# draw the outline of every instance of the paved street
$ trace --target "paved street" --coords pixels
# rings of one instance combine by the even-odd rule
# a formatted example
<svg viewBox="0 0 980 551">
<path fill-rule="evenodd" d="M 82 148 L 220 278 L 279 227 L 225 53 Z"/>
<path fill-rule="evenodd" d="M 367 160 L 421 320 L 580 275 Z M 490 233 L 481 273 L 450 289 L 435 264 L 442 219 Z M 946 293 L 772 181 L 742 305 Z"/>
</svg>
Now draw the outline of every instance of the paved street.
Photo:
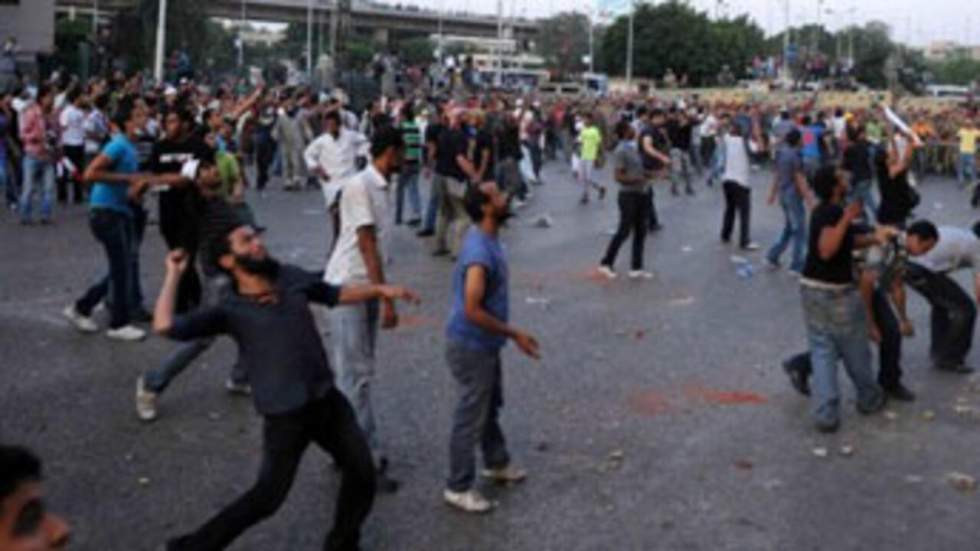
<svg viewBox="0 0 980 551">
<path fill-rule="evenodd" d="M 853 409 L 853 388 L 841 373 L 846 400 L 842 430 L 833 436 L 817 435 L 807 416 L 807 403 L 789 388 L 778 361 L 804 347 L 797 283 L 785 273 L 766 271 L 754 253 L 755 277 L 741 280 L 718 236 L 722 200 L 720 191 L 699 187 L 696 198 L 657 195 L 665 230 L 648 242 L 648 265 L 658 274 L 654 282 L 600 281 L 591 276 L 617 217 L 614 198 L 582 207 L 567 168 L 551 163 L 545 185 L 504 235 L 511 262 L 512 319 L 540 337 L 544 360 L 535 364 L 509 348 L 504 354 L 505 402 L 503 424 L 513 455 L 531 474 L 526 484 L 508 489 L 488 488 L 501 507 L 488 517 L 469 517 L 450 510 L 441 501 L 454 389 L 442 355 L 451 263 L 428 255 L 428 244 L 399 227 L 390 278 L 417 288 L 425 299 L 420 307 L 402 307 L 403 327 L 381 335 L 374 399 L 392 474 L 404 484 L 399 494 L 379 497 L 365 529 L 365 550 L 431 551 L 526 550 L 976 550 L 980 494 L 956 491 L 945 479 L 952 470 L 980 477 L 979 418 L 955 413 L 954 405 L 980 406 L 980 394 L 969 392 L 966 378 L 928 369 L 928 312 L 922 299 L 910 291 L 910 310 L 919 335 L 904 345 L 905 380 L 920 397 L 913 405 L 889 405 L 890 415 L 861 418 Z M 166 538 L 193 528 L 252 484 L 260 455 L 260 421 L 248 399 L 228 397 L 222 386 L 236 351 L 225 339 L 170 387 L 160 402 L 160 420 L 145 426 L 136 419 L 133 404 L 134 382 L 143 369 L 158 364 L 174 344 L 156 337 L 135 345 L 77 333 L 61 317 L 60 310 L 106 269 L 103 253 L 89 232 L 83 208 L 57 211 L 55 227 L 21 227 L 9 212 L 0 213 L 0 440 L 32 446 L 46 461 L 50 503 L 73 523 L 75 549 L 136 551 L 156 549 Z M 317 549 L 330 524 L 339 480 L 323 454 L 310 447 L 286 504 L 277 515 L 246 533 L 231 549 L 273 551 Z M 313 269 L 322 268 L 328 238 L 320 193 L 274 194 L 251 198 L 274 256 Z M 951 180 L 926 182 L 918 215 L 966 227 L 976 218 L 964 194 Z M 755 174 L 753 238 L 767 246 L 782 227 L 782 212 L 764 203 L 769 174 Z M 162 276 L 163 246 L 153 226 L 142 252 L 145 294 L 154 298 Z M 547 212 L 555 219 L 551 228 L 532 227 L 536 216 Z M 628 244 L 616 265 L 624 273 L 628 263 Z M 827 447 L 828 457 L 814 456 L 814 447 Z M 853 446 L 851 457 L 840 454 L 841 446 Z"/>
</svg>

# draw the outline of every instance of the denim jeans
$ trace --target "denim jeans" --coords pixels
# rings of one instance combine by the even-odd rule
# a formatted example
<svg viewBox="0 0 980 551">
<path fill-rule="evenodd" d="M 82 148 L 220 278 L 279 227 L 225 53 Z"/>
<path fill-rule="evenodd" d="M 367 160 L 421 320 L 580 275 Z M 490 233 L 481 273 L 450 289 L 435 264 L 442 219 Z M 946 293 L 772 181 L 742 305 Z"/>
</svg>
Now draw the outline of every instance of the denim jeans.
<svg viewBox="0 0 980 551">
<path fill-rule="evenodd" d="M 299 410 L 279 415 L 269 415 L 264 418 L 262 460 L 257 480 L 249 490 L 194 532 L 167 542 L 167 551 L 207 551 L 224 549 L 248 528 L 273 515 L 287 498 L 303 455 L 311 442 L 332 456 L 341 473 L 341 480 L 332 529 L 326 538 L 322 549 L 330 551 L 354 551 L 359 549 L 360 529 L 371 510 L 376 490 L 376 475 L 370 453 L 347 400 L 333 388 L 324 397 L 312 401 Z"/>
<path fill-rule="evenodd" d="M 879 408 L 884 398 L 882 391 L 876 382 L 871 367 L 871 353 L 868 341 L 867 324 L 864 306 L 856 289 L 850 288 L 838 291 L 813 288 L 803 285 L 801 289 L 802 303 L 813 372 L 811 387 L 812 417 L 819 426 L 830 426 L 839 422 L 840 394 L 837 376 L 837 362 L 842 359 L 847 372 L 857 391 L 857 408 L 863 412 L 872 412 Z"/>
<path fill-rule="evenodd" d="M 961 153 L 959 157 L 959 161 L 957 165 L 957 176 L 960 184 L 971 184 L 975 182 L 976 178 L 976 158 L 975 154 L 969 153 Z"/>
<path fill-rule="evenodd" d="M 375 354 L 379 320 L 379 304 L 376 299 L 362 304 L 338 306 L 328 312 L 332 358 L 332 366 L 335 370 L 337 386 L 352 404 L 356 417 L 371 450 L 377 454 L 380 450 L 370 392 L 375 372 Z"/>
<path fill-rule="evenodd" d="M 798 272 L 802 271 L 805 260 L 806 236 L 807 232 L 806 223 L 806 214 L 803 200 L 795 193 L 782 192 L 780 199 L 780 203 L 784 213 L 785 221 L 784 228 L 779 238 L 769 250 L 766 257 L 773 263 L 778 263 L 781 255 L 792 242 L 792 258 L 790 269 Z"/>
<path fill-rule="evenodd" d="M 503 405 L 501 361 L 499 352 L 474 350 L 449 339 L 446 348 L 446 360 L 457 387 L 459 398 L 453 417 L 452 431 L 450 439 L 450 472 L 446 487 L 455 492 L 462 492 L 471 489 L 475 481 L 476 445 L 480 445 L 485 466 L 490 469 L 505 468 L 510 461 L 503 432 L 499 424 L 499 412 Z"/>
<path fill-rule="evenodd" d="M 914 262 L 908 262 L 904 279 L 907 285 L 920 294 L 931 306 L 931 338 L 930 355 L 935 363 L 942 366 L 948 366 L 962 364 L 971 347 L 977 315 L 977 309 L 970 295 L 946 274 L 934 272 Z"/>
<path fill-rule="evenodd" d="M 421 200 L 419 192 L 419 172 L 417 168 L 412 168 L 404 167 L 398 179 L 396 197 L 395 222 L 399 225 L 402 221 L 403 208 L 406 193 L 408 194 L 408 198 L 412 212 L 412 218 L 409 220 L 418 220 L 421 215 Z"/>
<path fill-rule="evenodd" d="M 849 194 L 849 200 L 860 200 L 863 205 L 865 217 L 869 223 L 873 223 L 876 219 L 875 214 L 877 211 L 877 204 L 872 191 L 873 186 L 871 180 L 864 180 L 853 182 Z"/>
<path fill-rule="evenodd" d="M 423 230 L 429 232 L 435 232 L 438 210 L 442 200 L 442 195 L 445 191 L 443 177 L 437 174 L 433 173 L 430 182 L 430 193 L 423 223 Z"/>
<path fill-rule="evenodd" d="M 28 222 L 32 219 L 33 199 L 35 188 L 41 194 L 40 206 L 40 216 L 42 220 L 51 220 L 56 183 L 55 166 L 51 161 L 37 159 L 25 154 L 23 161 L 23 173 L 22 188 L 19 207 L 21 219 Z"/>
<path fill-rule="evenodd" d="M 632 233 L 633 238 L 632 245 L 631 270 L 641 270 L 643 266 L 643 257 L 650 203 L 646 193 L 620 191 L 618 198 L 618 203 L 620 214 L 620 221 L 616 232 L 609 244 L 605 254 L 601 260 L 601 264 L 612 268 L 619 250 L 625 240 Z"/>
<path fill-rule="evenodd" d="M 123 213 L 106 209 L 93 209 L 90 214 L 90 227 L 95 237 L 104 246 L 109 266 L 109 274 L 101 279 L 87 291 L 75 304 L 76 311 L 85 316 L 89 316 L 96 305 L 106 297 L 111 287 L 112 297 L 108 305 L 111 317 L 110 328 L 118 328 L 129 324 L 131 307 L 129 301 L 133 277 L 131 271 L 131 256 L 133 249 L 133 226 L 131 218 Z"/>
<path fill-rule="evenodd" d="M 670 151 L 671 164 L 670 173 L 671 189 L 673 193 L 677 193 L 679 184 L 684 183 L 686 191 L 691 191 L 691 165 L 689 153 L 678 148 L 672 148 Z"/>
<path fill-rule="evenodd" d="M 15 178 L 12 175 L 8 168 L 8 159 L 0 157 L 0 187 L 4 187 L 5 196 L 7 205 L 17 205 L 18 201 L 18 192 Z"/>
<path fill-rule="evenodd" d="M 159 367 L 144 374 L 144 386 L 151 392 L 162 393 L 176 377 L 182 373 L 193 361 L 211 347 L 216 338 L 203 338 L 180 344 L 164 361 Z M 227 275 L 222 274 L 206 279 L 202 307 L 210 307 L 219 304 L 231 291 L 231 282 Z M 238 384 L 247 383 L 248 379 L 247 374 L 242 369 L 238 361 L 232 369 L 231 380 Z"/>
</svg>

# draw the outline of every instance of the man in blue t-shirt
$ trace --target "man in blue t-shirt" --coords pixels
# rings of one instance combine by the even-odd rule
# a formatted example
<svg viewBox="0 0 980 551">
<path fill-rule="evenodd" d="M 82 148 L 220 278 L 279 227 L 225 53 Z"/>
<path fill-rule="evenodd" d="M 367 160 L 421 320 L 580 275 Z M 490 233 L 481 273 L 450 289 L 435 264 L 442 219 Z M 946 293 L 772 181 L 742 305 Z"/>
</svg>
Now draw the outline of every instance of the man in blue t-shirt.
<svg viewBox="0 0 980 551">
<path fill-rule="evenodd" d="M 494 505 L 474 489 L 477 443 L 481 445 L 486 466 L 482 476 L 501 483 L 520 482 L 527 476 L 525 472 L 511 464 L 503 434 L 498 421 L 499 409 L 503 403 L 500 352 L 509 338 L 514 340 L 520 350 L 531 358 L 539 358 L 538 343 L 532 335 L 509 325 L 508 266 L 498 235 L 499 228 L 509 215 L 508 198 L 492 181 L 467 188 L 463 200 L 464 206 L 473 223 L 462 244 L 452 282 L 453 301 L 446 332 L 447 339 L 446 360 L 458 387 L 460 397 L 454 415 L 450 447 L 450 475 L 443 496 L 447 503 L 466 512 L 485 513 Z"/>
<path fill-rule="evenodd" d="M 822 161 L 822 155 L 823 147 L 820 142 L 825 139 L 825 129 L 823 125 L 819 123 L 814 123 L 809 116 L 805 116 L 802 121 L 802 143 L 801 154 L 804 171 L 809 181 L 812 183 L 814 176 Z"/>
<path fill-rule="evenodd" d="M 64 310 L 64 314 L 81 332 L 92 333 L 99 329 L 91 316 L 92 309 L 111 292 L 110 314 L 111 318 L 107 336 L 116 340 L 133 341 L 144 339 L 146 332 L 130 324 L 131 304 L 129 291 L 133 283 L 132 256 L 134 252 L 134 231 L 130 199 L 143 194 L 149 185 L 148 177 L 138 172 L 139 164 L 135 141 L 146 120 L 144 110 L 130 98 L 121 101 L 112 121 L 117 132 L 99 155 L 88 165 L 83 178 L 86 184 L 92 185 L 90 196 L 90 227 L 95 237 L 105 248 L 109 264 L 108 274 L 87 290 L 83 296 Z"/>
</svg>

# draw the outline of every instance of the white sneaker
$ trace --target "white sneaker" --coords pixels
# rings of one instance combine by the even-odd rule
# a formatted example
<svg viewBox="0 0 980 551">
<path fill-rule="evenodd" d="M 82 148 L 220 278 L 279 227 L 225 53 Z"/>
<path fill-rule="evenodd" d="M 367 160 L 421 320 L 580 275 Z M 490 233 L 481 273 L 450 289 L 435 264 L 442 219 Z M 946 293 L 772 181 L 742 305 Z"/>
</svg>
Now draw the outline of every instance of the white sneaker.
<svg viewBox="0 0 980 551">
<path fill-rule="evenodd" d="M 486 479 L 499 483 L 516 483 L 524 481 L 527 476 L 527 472 L 521 468 L 509 465 L 505 467 L 497 469 L 484 469 L 481 474 Z"/>
<path fill-rule="evenodd" d="M 597 269 L 598 273 L 611 280 L 616 279 L 617 275 L 615 271 L 611 267 L 604 265 L 600 265 Z"/>
<path fill-rule="evenodd" d="M 252 388 L 250 384 L 244 383 L 237 383 L 231 379 L 227 379 L 225 383 L 225 387 L 229 394 L 245 396 L 250 396 L 252 393 Z"/>
<path fill-rule="evenodd" d="M 462 511 L 469 513 L 486 513 L 490 511 L 494 508 L 495 504 L 483 497 L 480 493 L 473 489 L 463 492 L 456 492 L 446 489 L 443 494 L 444 500 L 446 503 Z"/>
<path fill-rule="evenodd" d="M 80 331 L 86 333 L 93 333 L 98 331 L 98 326 L 94 320 L 90 317 L 85 316 L 78 312 L 74 304 L 72 304 L 63 309 L 63 315 Z"/>
<path fill-rule="evenodd" d="M 654 274 L 650 272 L 642 270 L 631 270 L 628 274 L 629 279 L 645 279 L 649 280 L 654 278 Z"/>
<path fill-rule="evenodd" d="M 750 243 L 743 247 L 742 248 L 743 250 L 750 251 L 756 251 L 760 250 L 761 246 L 757 243 L 753 242 L 750 242 Z"/>
<path fill-rule="evenodd" d="M 157 416 L 156 403 L 158 394 L 146 389 L 142 375 L 137 382 L 137 386 L 135 403 L 137 414 L 140 420 L 148 422 L 155 420 Z"/>
<path fill-rule="evenodd" d="M 106 331 L 106 336 L 112 339 L 123 341 L 131 342 L 143 340 L 146 336 L 146 331 L 131 325 L 127 325 L 122 327 L 114 329 L 110 329 Z"/>
</svg>

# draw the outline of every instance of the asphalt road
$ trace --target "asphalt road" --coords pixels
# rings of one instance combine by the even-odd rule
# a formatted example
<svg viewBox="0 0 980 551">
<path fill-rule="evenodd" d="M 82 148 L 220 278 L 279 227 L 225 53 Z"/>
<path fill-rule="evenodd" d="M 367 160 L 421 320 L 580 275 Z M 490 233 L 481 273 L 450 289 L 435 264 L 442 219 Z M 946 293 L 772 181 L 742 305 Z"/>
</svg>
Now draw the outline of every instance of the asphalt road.
<svg viewBox="0 0 980 551">
<path fill-rule="evenodd" d="M 402 227 L 396 232 L 390 278 L 416 287 L 425 298 L 422 306 L 402 308 L 403 328 L 382 334 L 374 398 L 383 440 L 402 491 L 379 498 L 363 533 L 366 550 L 772 550 L 977 549 L 980 495 L 955 490 L 945 478 L 953 471 L 980 477 L 978 417 L 956 413 L 955 406 L 980 406 L 965 377 L 934 372 L 927 364 L 928 314 L 922 299 L 910 293 L 910 309 L 920 335 L 904 344 L 905 381 L 920 395 L 915 404 L 889 405 L 890 416 L 859 417 L 853 409 L 853 388 L 841 374 L 847 404 L 840 433 L 820 436 L 810 427 L 806 402 L 789 388 L 778 362 L 805 345 L 797 285 L 786 273 L 765 271 L 755 253 L 756 276 L 741 280 L 718 236 L 722 200 L 719 191 L 699 185 L 697 197 L 657 196 L 666 229 L 648 242 L 648 265 L 657 272 L 656 280 L 601 282 L 591 276 L 617 217 L 614 199 L 581 207 L 567 168 L 553 163 L 546 171 L 546 184 L 503 236 L 510 259 L 513 321 L 538 335 L 545 358 L 538 364 L 506 350 L 504 427 L 514 459 L 531 472 L 528 482 L 514 488 L 486 488 L 501 505 L 491 516 L 471 517 L 452 511 L 441 502 L 454 389 L 442 355 L 451 263 L 428 255 L 428 245 Z M 7 211 L 0 216 L 0 440 L 30 445 L 45 458 L 51 506 L 72 521 L 75 549 L 140 551 L 157 548 L 166 538 L 190 530 L 251 485 L 259 462 L 261 422 L 248 399 L 228 397 L 222 386 L 235 352 L 228 340 L 212 349 L 162 396 L 158 422 L 141 425 L 133 410 L 134 383 L 141 371 L 157 364 L 174 345 L 157 337 L 134 345 L 78 334 L 61 317 L 60 310 L 106 269 L 102 251 L 88 231 L 83 208 L 60 209 L 54 227 L 21 227 Z M 288 500 L 277 515 L 246 533 L 232 549 L 271 551 L 317 549 L 330 525 L 339 481 L 323 455 L 311 447 Z M 252 200 L 275 256 L 311 268 L 322 268 L 328 235 L 319 193 L 274 193 Z M 967 225 L 977 217 L 952 181 L 927 181 L 919 214 L 946 223 Z M 753 238 L 767 245 L 781 229 L 782 212 L 764 204 L 768 175 L 759 172 L 753 199 Z M 154 297 L 162 275 L 163 245 L 153 226 L 143 251 L 145 289 Z M 534 218 L 546 212 L 555 220 L 551 228 L 533 228 Z M 628 245 L 617 263 L 622 272 L 628 263 Z M 816 457 L 815 447 L 827 448 L 827 457 Z"/>
</svg>

